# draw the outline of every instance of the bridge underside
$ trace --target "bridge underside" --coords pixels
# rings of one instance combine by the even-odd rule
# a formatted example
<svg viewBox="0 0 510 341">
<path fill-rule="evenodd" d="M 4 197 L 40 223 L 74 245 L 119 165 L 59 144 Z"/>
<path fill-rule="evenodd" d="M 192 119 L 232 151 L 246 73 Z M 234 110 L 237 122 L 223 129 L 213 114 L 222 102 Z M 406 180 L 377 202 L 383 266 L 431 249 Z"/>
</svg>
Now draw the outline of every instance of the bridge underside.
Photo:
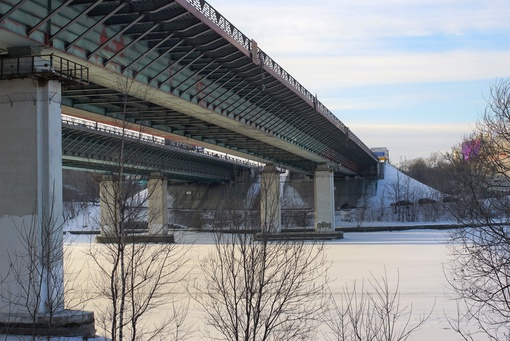
<svg viewBox="0 0 510 341">
<path fill-rule="evenodd" d="M 63 3 L 55 0 L 35 0 L 29 1 L 7 0 L 0 8 L 0 48 L 12 48 L 12 44 L 43 47 L 42 53 L 52 53 L 84 64 L 91 69 L 90 85 L 74 85 L 63 88 L 63 105 L 72 111 L 96 113 L 104 117 L 119 118 L 158 130 L 177 140 L 184 139 L 206 147 L 224 149 L 231 153 L 266 162 L 271 162 L 302 173 L 312 174 L 318 164 L 327 164 L 338 172 L 345 174 L 374 174 L 377 160 L 367 147 L 308 91 L 235 27 L 204 1 L 196 0 L 141 0 L 129 2 L 117 0 L 76 0 Z"/>
</svg>

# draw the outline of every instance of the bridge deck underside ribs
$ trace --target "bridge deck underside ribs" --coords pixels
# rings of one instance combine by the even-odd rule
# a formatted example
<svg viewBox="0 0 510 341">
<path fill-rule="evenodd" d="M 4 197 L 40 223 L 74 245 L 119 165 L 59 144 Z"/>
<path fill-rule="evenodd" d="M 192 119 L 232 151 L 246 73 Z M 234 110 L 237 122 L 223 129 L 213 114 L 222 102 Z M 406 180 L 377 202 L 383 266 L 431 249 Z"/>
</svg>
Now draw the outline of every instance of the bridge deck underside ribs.
<svg viewBox="0 0 510 341">
<path fill-rule="evenodd" d="M 367 147 L 311 94 L 210 5 L 200 0 L 136 0 L 127 2 L 119 0 L 77 0 L 64 2 L 55 0 L 32 0 L 30 6 L 17 0 L 6 0 L 10 5 L 0 6 L 0 21 L 17 23 L 13 30 L 24 29 L 27 39 L 43 43 L 67 56 L 72 56 L 96 66 L 128 77 L 148 86 L 149 92 L 126 95 L 122 92 L 109 89 L 103 84 L 95 83 L 93 73 L 89 85 L 71 85 L 63 91 L 65 105 L 113 117 L 123 117 L 127 120 L 236 151 L 303 172 L 311 174 L 319 162 L 341 165 L 346 170 L 358 174 L 373 170 L 377 160 Z M 211 112 L 210 119 L 177 110 L 171 106 L 157 105 L 148 98 L 151 91 L 160 91 L 201 108 L 201 112 Z M 230 130 L 218 116 L 236 123 Z"/>
</svg>

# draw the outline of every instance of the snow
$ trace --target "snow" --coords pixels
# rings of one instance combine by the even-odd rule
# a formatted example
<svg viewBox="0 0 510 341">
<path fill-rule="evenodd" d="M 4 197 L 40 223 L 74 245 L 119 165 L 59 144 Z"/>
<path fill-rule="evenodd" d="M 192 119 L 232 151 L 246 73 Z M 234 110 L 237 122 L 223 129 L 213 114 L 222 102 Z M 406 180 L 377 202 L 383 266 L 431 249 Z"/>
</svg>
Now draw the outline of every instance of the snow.
<svg viewBox="0 0 510 341">
<path fill-rule="evenodd" d="M 442 214 L 437 210 L 433 210 L 428 215 L 418 212 L 410 219 L 403 221 L 396 219 L 391 203 L 401 200 L 409 200 L 415 202 L 422 198 L 428 198 L 440 201 L 441 193 L 409 177 L 390 164 L 384 163 L 384 179 L 377 180 L 377 190 L 374 196 L 361 199 L 367 203 L 360 202 L 357 209 L 343 210 L 336 211 L 336 226 L 344 228 L 357 227 L 392 227 L 433 225 L 442 224 L 440 225 L 450 224 L 454 221 L 446 214 Z M 68 218 L 63 231 L 77 231 L 98 230 L 99 222 L 99 203 L 74 203 L 73 215 Z M 299 194 L 288 182 L 289 172 L 281 172 L 280 179 L 283 207 L 306 207 L 305 203 Z M 146 203 L 147 199 L 147 188 L 135 195 L 132 201 Z M 260 190 L 260 182 L 254 182 L 247 193 L 247 198 Z M 169 202 L 173 202 L 174 198 L 169 195 Z M 422 209 L 428 209 L 425 205 Z M 395 193 L 399 191 L 403 193 Z"/>
<path fill-rule="evenodd" d="M 374 227 L 418 227 L 422 229 L 393 232 L 383 231 L 365 233 L 361 232 L 349 232 L 349 228 L 361 225 L 355 219 L 350 221 L 344 219 L 350 214 L 355 214 L 355 210 L 337 212 L 337 226 L 344 228 L 344 239 L 327 242 L 327 255 L 332 265 L 328 275 L 335 280 L 332 284 L 334 292 L 340 292 L 341 285 L 349 285 L 367 278 L 373 274 L 377 276 L 387 269 L 392 283 L 399 282 L 400 293 L 406 304 L 413 305 L 413 313 L 426 314 L 432 310 L 431 317 L 424 327 L 413 335 L 412 340 L 417 341 L 433 340 L 440 341 L 460 340 L 447 323 L 445 314 L 453 314 L 455 308 L 452 301 L 448 300 L 445 295 L 447 284 L 444 275 L 444 265 L 447 260 L 447 252 L 448 232 L 425 228 L 441 224 L 451 224 L 449 220 L 426 221 L 422 219 L 404 222 L 389 219 L 381 220 L 363 221 L 362 226 L 367 228 Z M 416 194 L 413 198 L 417 200 L 422 197 L 439 198 L 441 194 L 398 171 L 393 165 L 384 164 L 385 179 L 378 180 L 376 194 L 369 198 L 369 204 L 379 208 L 381 204 L 388 210 L 395 197 L 392 191 L 397 183 L 405 185 Z M 97 230 L 99 215 L 99 203 L 79 204 L 74 217 L 68 220 L 64 230 L 68 232 L 93 230 Z M 180 243 L 189 244 L 193 249 L 194 257 L 192 267 L 198 268 L 199 259 L 207 254 L 215 241 L 210 233 L 198 233 L 181 229 L 172 231 Z M 93 242 L 94 235 L 78 235 L 66 233 L 65 244 L 76 247 Z M 304 205 L 303 200 L 295 192 L 292 196 L 293 206 Z M 282 191 L 293 191 L 290 186 L 284 187 L 288 174 L 281 174 Z M 54 338 L 60 340 L 73 341 L 81 338 Z M 257 182 L 249 191 L 260 190 Z M 193 311 L 189 316 L 198 316 L 200 311 Z M 199 340 L 200 336 L 194 335 L 190 340 Z M 5 339 L 7 340 L 19 340 L 18 336 Z M 105 341 L 103 337 L 88 340 Z"/>
<path fill-rule="evenodd" d="M 69 231 L 92 231 L 97 229 L 99 218 L 100 207 L 99 203 L 89 202 L 91 203 L 73 203 L 75 206 L 74 212 L 75 212 L 73 216 L 69 216 L 65 223 L 63 230 L 66 232 Z"/>
<path fill-rule="evenodd" d="M 389 163 L 384 163 L 384 178 L 379 180 L 377 186 L 378 190 L 375 196 L 371 198 L 372 203 L 375 204 L 383 201 L 385 205 L 389 205 L 390 203 L 395 201 L 395 187 L 397 186 L 401 187 L 400 190 L 404 192 L 398 200 L 406 200 L 405 195 L 408 192 L 413 194 L 412 196 L 418 199 L 423 198 L 437 199 L 441 197 L 441 193 L 434 189 L 408 176 Z"/>
<path fill-rule="evenodd" d="M 432 309 L 432 315 L 423 328 L 414 334 L 412 340 L 417 341 L 427 341 L 431 339 L 438 341 L 454 341 L 461 340 L 450 328 L 445 318 L 455 313 L 455 304 L 444 295 L 448 288 L 444 273 L 444 266 L 448 258 L 448 232 L 424 229 L 393 232 L 382 232 L 360 233 L 346 232 L 344 239 L 327 242 L 326 255 L 331 265 L 328 275 L 332 281 L 330 285 L 337 300 L 341 299 L 342 288 L 346 285 L 351 287 L 355 281 L 359 283 L 373 275 L 379 277 L 387 272 L 390 285 L 394 287 L 398 284 L 403 306 L 412 306 L 414 315 L 418 316 L 429 313 Z M 177 230 L 172 231 L 180 242 L 193 248 L 191 263 L 187 265 L 187 269 L 199 269 L 200 260 L 207 256 L 214 244 L 213 234 L 205 232 L 190 232 Z M 79 249 L 92 241 L 93 236 L 81 235 L 77 236 L 66 234 L 66 244 Z M 201 311 L 195 306 L 188 314 L 194 326 L 202 326 Z M 196 331 L 189 339 L 198 341 L 202 338 Z"/>
</svg>

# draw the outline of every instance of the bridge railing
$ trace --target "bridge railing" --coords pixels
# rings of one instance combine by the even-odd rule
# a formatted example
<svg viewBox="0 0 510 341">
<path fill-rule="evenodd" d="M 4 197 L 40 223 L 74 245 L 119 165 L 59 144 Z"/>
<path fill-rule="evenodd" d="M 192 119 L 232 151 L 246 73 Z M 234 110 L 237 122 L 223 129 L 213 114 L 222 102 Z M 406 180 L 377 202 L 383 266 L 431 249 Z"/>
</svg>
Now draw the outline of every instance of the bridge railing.
<svg viewBox="0 0 510 341">
<path fill-rule="evenodd" d="M 231 37 L 244 47 L 247 51 L 251 51 L 251 40 L 245 35 L 236 27 L 232 24 L 209 4 L 203 0 L 186 0 L 194 7 Z"/>
<path fill-rule="evenodd" d="M 308 101 L 310 105 L 315 107 L 318 112 L 332 120 L 338 128 L 344 132 L 348 138 L 352 140 L 366 152 L 372 154 L 371 150 L 354 134 L 350 132 L 348 128 L 334 114 L 300 83 L 264 52 L 258 48 L 258 57 L 261 62 L 275 73 L 284 82 L 289 85 L 299 94 Z M 252 41 L 210 5 L 204 0 L 185 0 L 189 3 L 236 41 L 248 52 L 252 52 Z"/>
<path fill-rule="evenodd" d="M 77 126 L 98 131 L 124 137 L 134 140 L 147 142 L 169 147 L 180 149 L 190 153 L 199 154 L 221 159 L 249 167 L 260 167 L 260 163 L 249 160 L 236 157 L 225 154 L 222 154 L 189 144 L 178 142 L 158 136 L 129 129 L 125 129 L 118 127 L 89 120 L 66 115 L 62 115 L 62 123 L 70 125 Z"/>
<path fill-rule="evenodd" d="M 52 55 L 40 56 L 48 59 L 49 63 L 49 67 L 53 69 L 53 71 L 60 74 L 60 76 L 65 77 L 70 80 L 80 83 L 89 83 L 89 69 L 85 66 L 62 57 L 51 54 Z"/>
<path fill-rule="evenodd" d="M 157 144 L 161 145 L 165 145 L 165 139 L 154 135 L 135 131 L 134 130 L 126 129 L 89 120 L 74 117 L 65 115 L 62 115 L 62 122 L 66 124 L 83 127 L 95 130 L 129 138 Z"/>
<path fill-rule="evenodd" d="M 9 79 L 26 77 L 32 75 L 36 75 L 50 79 L 57 79 L 64 82 L 88 83 L 89 79 L 89 71 L 88 67 L 58 56 L 51 54 L 49 55 L 19 56 L 9 56 L 0 58 L 0 79 Z"/>
</svg>

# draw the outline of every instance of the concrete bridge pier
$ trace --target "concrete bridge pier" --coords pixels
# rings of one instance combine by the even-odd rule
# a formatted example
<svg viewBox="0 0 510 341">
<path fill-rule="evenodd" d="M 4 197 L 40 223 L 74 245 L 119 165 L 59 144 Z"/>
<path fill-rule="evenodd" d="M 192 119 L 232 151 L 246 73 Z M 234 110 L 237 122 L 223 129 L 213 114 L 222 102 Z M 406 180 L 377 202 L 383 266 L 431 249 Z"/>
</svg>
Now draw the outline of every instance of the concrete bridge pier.
<svg viewBox="0 0 510 341">
<path fill-rule="evenodd" d="M 63 309 L 62 238 L 63 221 L 62 210 L 61 132 L 60 83 L 56 81 L 42 82 L 28 78 L 0 82 L 0 134 L 1 138 L 0 149 L 0 225 L 2 233 L 0 240 L 0 281 L 2 300 L 0 312 L 6 312 L 14 306 L 9 300 L 20 301 L 41 292 L 27 304 L 17 305 L 14 309 L 18 312 L 35 312 L 42 315 L 48 311 L 48 306 L 53 306 L 57 309 Z M 20 257 L 35 262 L 35 269 L 15 269 L 17 263 L 11 259 Z M 13 272 L 28 272 L 36 272 L 27 275 L 27 282 L 21 283 L 13 278 Z M 32 254 L 27 254 L 27 244 L 35 248 Z M 39 277 L 32 283 L 28 282 L 29 275 Z M 46 262 L 49 257 L 52 261 Z"/>
<path fill-rule="evenodd" d="M 267 233 L 280 232 L 281 230 L 281 213 L 280 190 L 280 172 L 273 164 L 267 164 L 261 172 L 260 187 L 260 194 L 261 198 L 260 202 L 261 226 L 262 231 Z"/>
<path fill-rule="evenodd" d="M 130 236 L 123 241 L 131 243 L 171 243 L 175 242 L 173 234 L 168 234 L 167 182 L 160 174 L 153 174 L 148 181 L 147 195 L 147 199 L 148 212 L 147 216 L 148 224 L 148 233 L 139 233 L 139 231 L 131 230 L 120 231 L 121 213 L 120 207 L 121 203 L 118 198 L 122 196 L 121 182 L 113 176 L 103 176 L 100 183 L 100 225 L 101 233 L 96 238 L 96 242 L 103 243 L 118 243 L 121 236 Z M 144 202 L 139 202 L 140 209 L 142 209 Z M 140 215 L 133 212 L 133 216 Z M 126 228 L 130 226 L 123 226 Z"/>
<path fill-rule="evenodd" d="M 333 172 L 327 165 L 323 164 L 318 166 L 314 175 L 314 186 L 315 228 L 316 232 L 335 232 L 335 212 L 334 189 L 334 181 Z"/>
<path fill-rule="evenodd" d="M 113 237 L 118 235 L 118 230 L 117 232 L 120 216 L 120 210 L 119 203 L 117 199 L 119 190 L 119 182 L 113 180 L 115 179 L 111 176 L 106 175 L 101 178 L 99 186 L 100 188 L 100 229 L 101 235 Z"/>
<path fill-rule="evenodd" d="M 0 323 L 11 333 L 33 334 L 34 328 L 32 316 L 36 316 L 39 322 L 45 323 L 48 316 L 52 316 L 51 325 L 39 326 L 39 333 L 48 333 L 48 328 L 64 328 L 58 324 L 68 325 L 73 322 L 83 330 L 82 336 L 92 336 L 94 332 L 93 313 L 71 312 L 64 309 L 63 234 L 61 109 L 61 85 L 59 81 L 28 78 L 0 81 L 0 137 L 0 230 L 2 234 L 0 241 Z M 74 327 L 70 333 L 78 332 Z"/>
<path fill-rule="evenodd" d="M 148 230 L 150 235 L 168 235 L 168 218 L 167 195 L 167 180 L 160 174 L 156 173 L 152 174 L 148 182 Z"/>
</svg>

